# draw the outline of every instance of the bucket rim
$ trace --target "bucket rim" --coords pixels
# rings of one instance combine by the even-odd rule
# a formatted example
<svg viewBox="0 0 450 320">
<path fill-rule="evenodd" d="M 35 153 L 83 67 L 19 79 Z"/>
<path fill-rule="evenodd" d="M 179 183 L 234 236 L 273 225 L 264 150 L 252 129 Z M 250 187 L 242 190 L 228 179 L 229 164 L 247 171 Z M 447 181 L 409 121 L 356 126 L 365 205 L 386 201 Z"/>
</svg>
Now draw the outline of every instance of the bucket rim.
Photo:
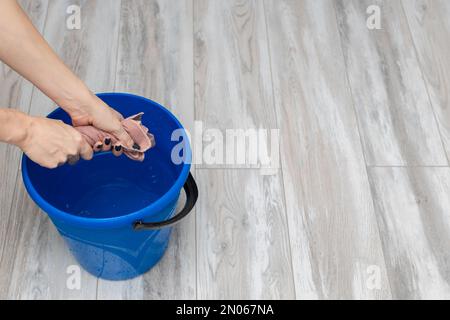
<svg viewBox="0 0 450 320">
<path fill-rule="evenodd" d="M 158 222 L 151 220 L 151 212 L 157 212 L 165 209 L 173 204 L 173 201 L 177 200 L 187 178 L 189 174 L 191 165 L 192 152 L 189 140 L 188 140 L 185 148 L 186 154 L 182 169 L 175 182 L 164 194 L 155 201 L 149 205 L 131 213 L 115 217 L 101 218 L 92 218 L 77 216 L 59 209 L 52 205 L 40 195 L 33 185 L 29 176 L 27 162 L 31 160 L 23 153 L 21 164 L 22 177 L 26 189 L 30 196 L 42 210 L 52 218 L 59 220 L 61 222 L 85 228 L 104 229 L 118 228 L 128 225 L 132 228 L 133 224 L 136 220 L 145 220 L 145 222 Z M 135 94 L 120 92 L 95 93 L 100 98 L 110 96 L 119 96 L 136 98 L 150 103 L 168 114 L 180 129 L 186 130 L 181 123 L 172 112 L 160 104 L 150 99 Z M 55 113 L 62 109 L 58 107 L 46 116 L 49 117 Z"/>
</svg>

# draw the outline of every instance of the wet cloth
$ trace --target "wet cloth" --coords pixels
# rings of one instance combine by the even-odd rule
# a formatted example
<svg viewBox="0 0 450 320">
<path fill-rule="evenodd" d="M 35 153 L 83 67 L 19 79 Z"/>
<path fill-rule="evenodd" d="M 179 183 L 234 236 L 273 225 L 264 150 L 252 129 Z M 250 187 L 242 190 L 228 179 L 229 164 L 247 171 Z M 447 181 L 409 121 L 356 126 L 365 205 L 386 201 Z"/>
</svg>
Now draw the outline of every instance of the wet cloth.
<svg viewBox="0 0 450 320">
<path fill-rule="evenodd" d="M 155 146 L 155 140 L 153 135 L 148 132 L 148 128 L 141 124 L 141 120 L 143 112 L 124 119 L 121 123 L 126 132 L 127 132 L 135 143 L 139 146 L 139 150 L 127 148 L 120 143 L 118 138 L 113 135 L 98 129 L 92 126 L 79 126 L 75 127 L 82 135 L 85 140 L 93 147 L 99 141 L 103 143 L 106 138 L 110 138 L 112 145 L 121 145 L 126 156 L 133 160 L 142 161 L 144 160 L 144 152 Z"/>
</svg>

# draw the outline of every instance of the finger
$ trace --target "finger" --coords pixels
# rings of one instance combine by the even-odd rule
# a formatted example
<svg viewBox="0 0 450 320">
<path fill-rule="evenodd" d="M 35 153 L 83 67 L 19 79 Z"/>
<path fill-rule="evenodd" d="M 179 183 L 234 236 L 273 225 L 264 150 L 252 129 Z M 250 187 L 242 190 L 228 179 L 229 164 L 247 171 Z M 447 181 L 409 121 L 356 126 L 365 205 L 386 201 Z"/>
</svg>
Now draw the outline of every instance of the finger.
<svg viewBox="0 0 450 320">
<path fill-rule="evenodd" d="M 100 141 L 99 141 L 95 143 L 93 149 L 94 152 L 98 152 L 102 151 L 104 144 Z"/>
<path fill-rule="evenodd" d="M 112 149 L 112 153 L 116 156 L 120 156 L 123 152 L 123 149 L 121 145 L 119 144 L 115 144 L 117 145 L 114 145 Z"/>
<path fill-rule="evenodd" d="M 134 143 L 132 139 L 122 126 L 120 126 L 116 131 L 112 132 L 119 140 L 122 145 L 130 149 L 131 149 Z"/>
<path fill-rule="evenodd" d="M 111 150 L 112 144 L 111 138 L 110 137 L 106 137 L 103 142 L 103 151 L 107 151 Z"/>
<path fill-rule="evenodd" d="M 93 157 L 93 150 L 87 142 L 83 141 L 80 148 L 80 156 L 85 160 L 91 160 Z"/>
<path fill-rule="evenodd" d="M 68 164 L 73 165 L 77 163 L 79 161 L 80 157 L 79 155 L 74 155 L 76 156 L 69 156 L 68 159 Z"/>
</svg>

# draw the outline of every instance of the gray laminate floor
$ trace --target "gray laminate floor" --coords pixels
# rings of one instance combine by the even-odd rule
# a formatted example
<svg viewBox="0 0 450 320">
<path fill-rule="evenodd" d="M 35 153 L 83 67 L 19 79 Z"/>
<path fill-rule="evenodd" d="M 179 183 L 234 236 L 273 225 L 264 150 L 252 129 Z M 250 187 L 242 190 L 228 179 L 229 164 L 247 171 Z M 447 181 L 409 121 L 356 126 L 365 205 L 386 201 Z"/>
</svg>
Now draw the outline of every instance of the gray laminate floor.
<svg viewBox="0 0 450 320">
<path fill-rule="evenodd" d="M 160 263 L 144 276 L 125 282 L 109 282 L 92 277 L 83 271 L 79 290 L 67 285 L 69 267 L 76 264 L 48 218 L 28 197 L 20 176 L 20 150 L 0 143 L 0 298 L 17 299 L 173 299 L 264 299 L 357 299 L 450 298 L 450 1 L 446 0 L 232 0 L 113 0 L 109 1 L 49 0 L 20 0 L 37 27 L 61 57 L 95 92 L 126 91 L 151 98 L 170 108 L 189 129 L 194 129 L 197 120 L 206 128 L 227 129 L 279 129 L 279 169 L 263 175 L 261 170 L 199 164 L 193 169 L 201 192 L 194 215 L 175 228 L 168 251 Z M 45 115 L 56 106 L 35 88 L 4 65 L 0 65 L 0 106 L 17 108 L 34 115 Z M 67 8 L 74 3 L 81 7 L 81 30 L 70 30 L 66 28 Z M 380 28 L 376 27 L 377 9 L 380 14 Z"/>
</svg>

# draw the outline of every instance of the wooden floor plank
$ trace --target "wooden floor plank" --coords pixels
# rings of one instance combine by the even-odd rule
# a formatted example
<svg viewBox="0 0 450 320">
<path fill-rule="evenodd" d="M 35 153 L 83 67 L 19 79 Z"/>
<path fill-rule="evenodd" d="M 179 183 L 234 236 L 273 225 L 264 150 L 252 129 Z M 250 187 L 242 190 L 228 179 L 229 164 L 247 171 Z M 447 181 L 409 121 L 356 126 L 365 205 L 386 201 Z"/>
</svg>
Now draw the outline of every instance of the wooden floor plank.
<svg viewBox="0 0 450 320">
<path fill-rule="evenodd" d="M 194 214 L 174 229 L 168 250 L 161 262 L 145 275 L 126 282 L 99 281 L 82 270 L 81 290 L 69 290 L 67 267 L 77 264 L 47 216 L 34 204 L 25 191 L 19 172 L 20 150 L 0 143 L 0 261 L 0 298 L 15 299 L 176 299 L 281 299 L 292 298 L 423 299 L 450 298 L 450 258 L 447 248 L 450 238 L 450 170 L 448 160 L 450 156 L 449 72 L 450 4 L 445 0 L 384 1 L 380 0 L 264 0 L 209 1 L 205 0 L 111 0 L 106 7 L 101 0 L 19 0 L 37 27 L 67 64 L 95 91 L 125 91 L 151 98 L 169 108 L 193 134 L 195 120 L 202 120 L 203 129 L 280 129 L 280 169 L 272 175 L 262 175 L 259 170 L 222 168 L 214 169 L 205 164 L 193 169 L 199 188 L 199 199 Z M 56 105 L 5 65 L 0 65 L 0 107 L 13 107 L 37 115 L 46 115 Z M 74 4 L 81 6 L 81 30 L 66 30 L 67 7 Z M 366 25 L 368 5 L 378 5 L 381 10 L 381 30 L 369 30 Z"/>
<path fill-rule="evenodd" d="M 366 170 L 350 93 L 346 80 L 344 63 L 340 45 L 333 2 L 329 1 L 265 1 L 276 105 L 281 133 L 281 155 L 294 268 L 297 298 L 343 299 L 350 298 L 378 299 L 391 297 L 377 224 L 375 217 Z M 378 270 L 379 286 L 371 287 L 369 276 L 372 269 Z"/>
<path fill-rule="evenodd" d="M 382 237 L 388 273 L 391 285 L 393 298 L 398 299 L 448 299 L 450 295 L 450 255 L 448 251 L 448 245 L 450 238 L 450 168 L 370 168 L 370 175 L 376 211 Z"/>
<path fill-rule="evenodd" d="M 447 154 L 450 159 L 450 101 L 448 93 L 450 89 L 450 57 L 448 53 L 450 50 L 450 23 L 448 18 L 450 15 L 450 1 L 440 0 L 433 1 L 417 0 L 402 2 L 409 24 L 412 36 L 420 63 L 431 101 L 439 126 Z"/>
<path fill-rule="evenodd" d="M 197 231 L 198 268 L 197 273 L 198 299 L 286 299 L 295 297 L 287 225 L 283 197 L 281 171 L 271 176 L 262 176 L 258 170 L 238 169 L 207 169 L 198 170 L 200 194 L 197 210 Z M 195 1 L 194 12 L 195 98 L 196 118 L 203 121 L 204 129 L 271 129 L 277 127 L 273 102 L 267 39 L 262 1 Z"/>
<path fill-rule="evenodd" d="M 180 120 L 186 128 L 192 130 L 194 115 L 193 93 L 192 12 L 192 0 L 163 0 L 122 1 L 117 73 L 115 89 L 140 95 L 155 100 L 171 110 Z M 128 282 L 99 281 L 98 299 L 196 299 L 196 280 L 195 209 L 190 217 L 174 228 L 168 250 L 163 258 L 156 266 L 143 276 Z M 184 202 L 181 198 L 179 206 Z"/>
<path fill-rule="evenodd" d="M 11 212 L 15 187 L 16 178 L 20 167 L 20 159 L 21 153 L 19 149 L 10 145 L 0 143 L 0 175 L 2 182 L 0 185 L 0 219 L 3 223 L 0 223 L 0 298 L 7 298 L 7 291 L 14 263 L 12 255 L 17 249 L 18 241 L 21 233 L 13 234 L 11 228 L 11 224 L 21 219 L 16 216 L 16 212 Z M 7 66 L 0 63 L 0 108 L 12 108 L 20 110 L 24 112 L 28 112 L 32 94 L 32 85 L 21 77 Z M 19 2 L 32 21 L 36 28 L 41 32 L 43 28 L 47 11 L 47 0 L 41 0 L 39 1 L 21 1 Z"/>
<path fill-rule="evenodd" d="M 91 299 L 96 297 L 97 278 L 91 276 L 82 270 L 81 286 L 80 290 L 70 290 L 66 284 L 68 277 L 67 268 L 72 265 L 78 265 L 45 213 L 36 209 L 36 206 L 27 195 L 19 175 L 15 188 L 17 190 L 11 212 L 15 219 L 9 224 L 13 227 L 8 231 L 11 235 L 18 234 L 19 238 L 14 256 L 14 270 L 9 288 L 8 296 L 16 298 L 51 299 L 76 299 L 80 298 Z M 115 76 L 115 66 L 119 18 L 120 14 L 120 1 L 111 1 L 107 7 L 100 1 L 68 1 L 50 1 L 47 16 L 44 33 L 46 39 L 64 61 L 70 67 L 95 91 L 109 91 L 113 88 Z M 30 113 L 34 115 L 45 115 L 56 106 L 37 89 L 33 91 Z M 82 21 L 80 30 L 66 30 L 66 10 L 68 5 L 78 4 L 81 8 Z"/>
<path fill-rule="evenodd" d="M 406 19 L 403 12 L 400 1 L 387 1 L 357 0 L 351 1 L 337 0 L 336 4 L 339 27 L 347 70 L 362 137 L 364 149 L 368 165 L 448 165 L 423 79 Z M 365 22 L 368 18 L 367 8 L 372 5 L 376 5 L 380 8 L 381 24 L 382 30 L 370 30 Z"/>
</svg>

